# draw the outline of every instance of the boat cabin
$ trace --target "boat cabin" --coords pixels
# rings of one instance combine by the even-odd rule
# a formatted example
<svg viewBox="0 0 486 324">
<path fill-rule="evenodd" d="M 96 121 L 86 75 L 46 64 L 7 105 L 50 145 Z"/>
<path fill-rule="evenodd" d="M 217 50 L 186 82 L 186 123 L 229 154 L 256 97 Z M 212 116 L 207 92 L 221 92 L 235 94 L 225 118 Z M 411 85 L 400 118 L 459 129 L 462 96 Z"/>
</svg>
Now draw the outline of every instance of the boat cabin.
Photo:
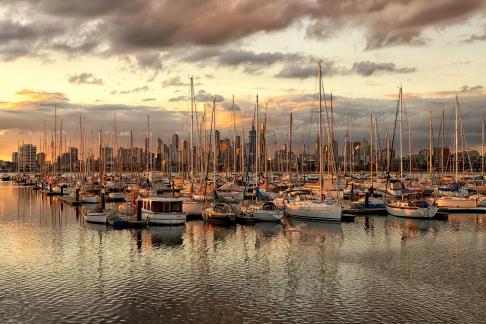
<svg viewBox="0 0 486 324">
<path fill-rule="evenodd" d="M 146 199 L 142 200 L 142 208 L 148 211 L 155 213 L 182 213 L 182 199 L 162 199 Z"/>
</svg>

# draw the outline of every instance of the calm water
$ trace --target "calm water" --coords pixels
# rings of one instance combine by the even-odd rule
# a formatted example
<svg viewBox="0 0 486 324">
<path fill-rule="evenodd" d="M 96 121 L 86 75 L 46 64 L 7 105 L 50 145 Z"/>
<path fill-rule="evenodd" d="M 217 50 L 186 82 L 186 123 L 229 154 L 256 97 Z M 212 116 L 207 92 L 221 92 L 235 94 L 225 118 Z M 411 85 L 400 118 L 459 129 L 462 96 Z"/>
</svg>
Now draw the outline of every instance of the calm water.
<svg viewBox="0 0 486 324">
<path fill-rule="evenodd" d="M 267 322 L 465 322 L 486 322 L 486 215 L 456 215 L 440 221 L 421 221 L 379 216 L 357 218 L 354 223 L 331 224 L 295 223 L 285 228 L 279 224 L 262 224 L 224 228 L 209 226 L 200 221 L 191 221 L 181 227 L 153 227 L 141 231 L 129 230 L 115 231 L 103 226 L 85 224 L 76 209 L 26 188 L 18 188 L 9 183 L 0 183 L 0 323 L 85 322 L 213 322 L 236 323 Z"/>
</svg>

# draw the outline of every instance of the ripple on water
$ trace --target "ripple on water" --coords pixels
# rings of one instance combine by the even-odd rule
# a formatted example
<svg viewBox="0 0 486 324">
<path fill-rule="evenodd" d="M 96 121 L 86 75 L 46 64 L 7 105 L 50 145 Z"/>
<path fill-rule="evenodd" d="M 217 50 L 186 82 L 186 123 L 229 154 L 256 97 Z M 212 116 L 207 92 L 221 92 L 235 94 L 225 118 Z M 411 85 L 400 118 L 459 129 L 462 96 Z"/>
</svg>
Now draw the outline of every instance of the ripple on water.
<svg viewBox="0 0 486 324">
<path fill-rule="evenodd" d="M 207 225 L 200 221 L 190 221 L 184 226 L 115 231 L 105 226 L 84 224 L 76 210 L 24 188 L 10 188 L 0 186 L 0 320 L 25 323 L 134 322 L 241 322 L 250 323 L 273 322 L 376 322 L 380 323 L 419 322 L 481 322 L 486 308 L 486 256 L 483 250 L 486 242 L 486 217 L 478 215 L 454 215 L 447 221 L 422 221 L 379 216 L 359 217 L 354 223 L 320 224 L 292 221 L 284 226 L 277 224 L 261 224 L 223 228 Z"/>
</svg>

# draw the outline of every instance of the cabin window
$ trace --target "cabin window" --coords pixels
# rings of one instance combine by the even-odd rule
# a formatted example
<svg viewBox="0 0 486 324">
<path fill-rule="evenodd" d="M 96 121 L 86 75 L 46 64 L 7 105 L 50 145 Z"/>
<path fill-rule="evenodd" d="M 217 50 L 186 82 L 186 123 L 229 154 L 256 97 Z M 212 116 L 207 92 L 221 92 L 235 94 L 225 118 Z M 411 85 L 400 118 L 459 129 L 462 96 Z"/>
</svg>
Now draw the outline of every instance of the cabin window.
<svg viewBox="0 0 486 324">
<path fill-rule="evenodd" d="M 159 201 L 155 201 L 153 202 L 152 203 L 152 207 L 151 211 L 155 212 L 156 213 L 164 213 L 169 212 L 170 204 L 167 202 Z"/>
<path fill-rule="evenodd" d="M 176 202 L 171 202 L 170 204 L 170 208 L 171 212 L 182 212 L 182 203 L 178 201 Z"/>
</svg>

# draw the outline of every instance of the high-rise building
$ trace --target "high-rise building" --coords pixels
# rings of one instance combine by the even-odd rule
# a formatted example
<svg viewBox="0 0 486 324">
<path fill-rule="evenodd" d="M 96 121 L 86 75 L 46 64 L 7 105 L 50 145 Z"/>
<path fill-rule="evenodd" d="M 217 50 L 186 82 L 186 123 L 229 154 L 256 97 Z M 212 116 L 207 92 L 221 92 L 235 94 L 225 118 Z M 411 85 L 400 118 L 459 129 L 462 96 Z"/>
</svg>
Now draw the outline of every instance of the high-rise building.
<svg viewBox="0 0 486 324">
<path fill-rule="evenodd" d="M 27 172 L 32 171 L 37 169 L 37 157 L 36 146 L 32 144 L 22 144 L 20 147 L 20 151 L 18 157 L 19 171 Z"/>
<path fill-rule="evenodd" d="M 41 152 L 37 154 L 37 161 L 40 168 L 43 169 L 45 167 L 46 161 L 46 157 L 44 152 Z"/>
<path fill-rule="evenodd" d="M 438 171 L 446 171 L 448 167 L 451 168 L 448 166 L 448 162 L 450 157 L 450 149 L 447 147 L 437 147 L 439 148 L 434 148 L 433 155 L 433 161 L 434 169 Z"/>
</svg>

